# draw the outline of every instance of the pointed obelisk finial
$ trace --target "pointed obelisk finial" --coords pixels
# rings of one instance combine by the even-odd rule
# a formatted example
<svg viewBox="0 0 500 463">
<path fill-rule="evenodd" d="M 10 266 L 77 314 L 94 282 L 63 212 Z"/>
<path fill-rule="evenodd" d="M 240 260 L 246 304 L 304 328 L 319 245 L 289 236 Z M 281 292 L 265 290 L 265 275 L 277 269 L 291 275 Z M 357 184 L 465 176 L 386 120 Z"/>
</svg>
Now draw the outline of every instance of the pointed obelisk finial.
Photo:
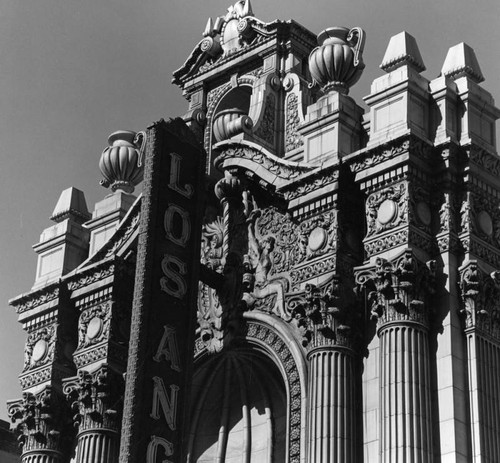
<svg viewBox="0 0 500 463">
<path fill-rule="evenodd" d="M 390 72 L 402 66 L 408 65 L 416 69 L 419 73 L 425 70 L 426 68 L 424 64 L 415 38 L 407 32 L 404 31 L 391 38 L 382 61 L 380 68 L 387 72 Z"/>
<path fill-rule="evenodd" d="M 213 18 L 209 17 L 204 31 L 203 33 L 203 37 L 211 36 L 212 32 L 214 28 L 212 19 Z"/>
<path fill-rule="evenodd" d="M 253 16 L 253 12 L 250 0 L 245 0 L 245 1 L 242 13 L 242 17 L 251 16 Z"/>
<path fill-rule="evenodd" d="M 454 79 L 464 76 L 466 76 L 476 83 L 479 83 L 485 80 L 479 65 L 477 58 L 473 49 L 467 44 L 462 42 L 454 46 L 449 49 L 441 70 L 441 74 Z"/>
</svg>

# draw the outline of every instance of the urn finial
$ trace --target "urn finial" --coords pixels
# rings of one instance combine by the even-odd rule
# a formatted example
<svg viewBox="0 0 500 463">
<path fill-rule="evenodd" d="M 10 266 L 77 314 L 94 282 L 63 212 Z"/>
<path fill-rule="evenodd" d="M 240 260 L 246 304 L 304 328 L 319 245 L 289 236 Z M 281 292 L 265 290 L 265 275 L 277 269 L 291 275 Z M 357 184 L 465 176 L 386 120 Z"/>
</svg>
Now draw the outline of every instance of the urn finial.
<svg viewBox="0 0 500 463">
<path fill-rule="evenodd" d="M 137 133 L 130 131 L 122 130 L 113 133 L 109 136 L 108 141 L 109 146 L 102 152 L 99 163 L 99 167 L 104 178 L 100 183 L 103 187 L 109 187 L 114 191 L 120 189 L 128 193 L 132 193 L 136 185 L 142 181 L 143 176 L 142 157 L 145 138 L 143 132 Z"/>
<path fill-rule="evenodd" d="M 342 93 L 347 94 L 350 87 L 358 81 L 365 66 L 362 60 L 362 53 L 364 48 L 365 36 L 364 32 L 361 28 L 357 27 L 350 29 L 343 27 L 332 27 L 321 32 L 318 36 L 318 46 L 311 53 L 309 57 L 309 66 L 313 81 L 312 85 L 319 84 L 325 93 L 333 90 Z"/>
</svg>

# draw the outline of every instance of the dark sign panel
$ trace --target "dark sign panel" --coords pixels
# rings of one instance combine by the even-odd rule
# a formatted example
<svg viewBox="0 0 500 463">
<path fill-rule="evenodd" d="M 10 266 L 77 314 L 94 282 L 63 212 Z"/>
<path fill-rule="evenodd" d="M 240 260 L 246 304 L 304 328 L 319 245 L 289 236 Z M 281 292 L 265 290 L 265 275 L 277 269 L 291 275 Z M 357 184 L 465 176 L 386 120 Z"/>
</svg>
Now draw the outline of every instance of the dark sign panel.
<svg viewBox="0 0 500 463">
<path fill-rule="evenodd" d="M 181 118 L 166 122 L 162 120 L 148 129 L 147 134 L 141 219 L 137 257 L 136 278 L 127 374 L 120 456 L 120 463 L 142 462 L 153 463 L 185 460 L 182 455 L 183 428 L 187 418 L 187 395 L 192 373 L 192 362 L 198 285 L 202 203 L 204 188 L 205 153 Z"/>
</svg>

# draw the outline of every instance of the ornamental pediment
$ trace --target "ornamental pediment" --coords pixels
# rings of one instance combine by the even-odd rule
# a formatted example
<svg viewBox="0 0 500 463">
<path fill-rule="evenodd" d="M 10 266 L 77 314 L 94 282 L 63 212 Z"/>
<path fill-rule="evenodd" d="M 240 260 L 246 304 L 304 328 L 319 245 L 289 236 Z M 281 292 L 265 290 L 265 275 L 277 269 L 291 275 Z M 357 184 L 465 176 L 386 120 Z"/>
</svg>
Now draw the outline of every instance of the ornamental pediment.
<svg viewBox="0 0 500 463">
<path fill-rule="evenodd" d="M 254 17 L 251 5 L 249 0 L 241 0 L 229 7 L 226 15 L 218 17 L 214 20 L 209 17 L 204 31 L 202 40 L 197 44 L 181 68 L 174 72 L 172 82 L 181 86 L 188 79 L 199 73 L 205 72 L 219 64 L 231 60 L 276 34 L 279 21 L 274 21 L 270 23 L 266 23 Z"/>
</svg>

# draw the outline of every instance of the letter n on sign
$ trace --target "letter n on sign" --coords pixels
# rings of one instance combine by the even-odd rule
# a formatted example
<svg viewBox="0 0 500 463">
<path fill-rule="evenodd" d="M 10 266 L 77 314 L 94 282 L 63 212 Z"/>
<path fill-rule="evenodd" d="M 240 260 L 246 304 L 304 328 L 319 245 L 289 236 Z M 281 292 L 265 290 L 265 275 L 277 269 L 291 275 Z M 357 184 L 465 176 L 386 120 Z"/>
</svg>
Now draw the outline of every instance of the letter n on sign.
<svg viewBox="0 0 500 463">
<path fill-rule="evenodd" d="M 182 450 L 183 432 L 187 418 L 188 391 L 191 380 L 199 273 L 201 230 L 203 212 L 204 180 L 206 156 L 193 134 L 180 118 L 166 122 L 162 120 L 147 129 L 144 180 L 137 254 L 136 275 L 127 371 L 123 422 L 120 447 L 120 463 L 168 461 L 183 461 Z"/>
</svg>

